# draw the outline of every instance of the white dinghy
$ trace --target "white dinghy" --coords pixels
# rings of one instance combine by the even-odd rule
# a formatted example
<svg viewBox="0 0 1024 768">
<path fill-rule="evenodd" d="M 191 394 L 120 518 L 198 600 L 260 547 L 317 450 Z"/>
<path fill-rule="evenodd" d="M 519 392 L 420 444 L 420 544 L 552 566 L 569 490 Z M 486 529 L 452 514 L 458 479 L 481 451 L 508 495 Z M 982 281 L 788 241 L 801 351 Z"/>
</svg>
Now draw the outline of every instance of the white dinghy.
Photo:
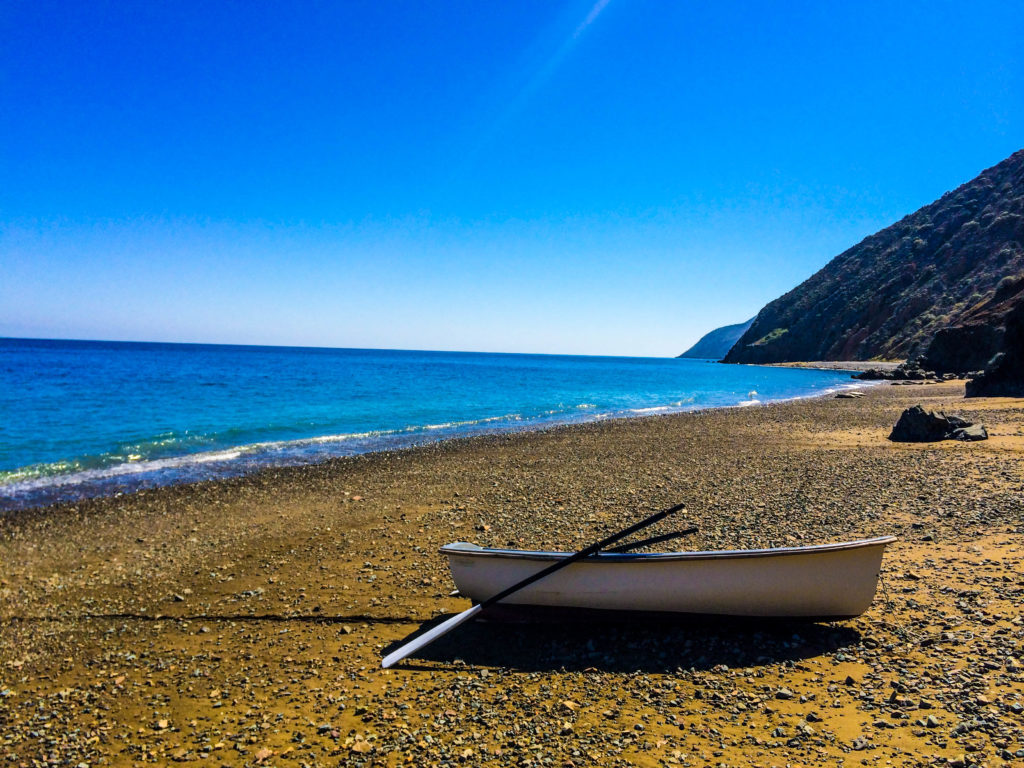
<svg viewBox="0 0 1024 768">
<path fill-rule="evenodd" d="M 884 548 L 896 539 L 890 536 L 848 542 L 772 549 L 651 553 L 596 553 L 569 565 L 502 598 L 501 606 L 728 616 L 826 620 L 856 617 L 869 608 L 875 594 Z M 573 553 L 492 549 L 458 541 L 439 550 L 446 555 L 459 593 L 479 604 Z"/>
</svg>

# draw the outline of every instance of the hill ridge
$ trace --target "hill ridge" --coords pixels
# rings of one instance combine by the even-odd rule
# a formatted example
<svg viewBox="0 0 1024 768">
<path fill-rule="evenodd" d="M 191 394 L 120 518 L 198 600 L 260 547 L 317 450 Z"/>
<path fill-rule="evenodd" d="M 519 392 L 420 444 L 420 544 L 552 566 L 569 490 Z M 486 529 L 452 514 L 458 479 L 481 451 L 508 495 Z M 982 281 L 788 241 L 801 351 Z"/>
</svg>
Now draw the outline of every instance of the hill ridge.
<svg viewBox="0 0 1024 768">
<path fill-rule="evenodd" d="M 765 306 L 725 357 L 724 362 L 752 363 L 839 360 L 904 359 L 925 353 L 938 332 L 966 323 L 998 327 L 1009 308 L 1006 302 L 991 304 L 1002 281 L 1024 273 L 1024 149 L 1019 151 L 934 201 L 844 251 L 802 283 Z"/>
</svg>

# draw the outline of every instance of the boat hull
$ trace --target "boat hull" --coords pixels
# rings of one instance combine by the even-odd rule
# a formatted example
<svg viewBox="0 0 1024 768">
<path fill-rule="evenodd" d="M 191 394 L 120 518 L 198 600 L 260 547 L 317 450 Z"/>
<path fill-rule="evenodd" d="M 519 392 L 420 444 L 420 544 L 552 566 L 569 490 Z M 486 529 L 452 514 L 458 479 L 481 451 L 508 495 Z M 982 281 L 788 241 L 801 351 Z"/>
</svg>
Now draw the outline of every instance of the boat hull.
<svg viewBox="0 0 1024 768">
<path fill-rule="evenodd" d="M 822 619 L 850 618 L 864 613 L 874 599 L 884 548 L 894 540 L 893 536 L 845 543 L 781 549 L 641 554 L 601 554 L 572 564 L 507 597 L 501 605 L 625 612 L 740 617 Z M 447 556 L 455 584 L 462 595 L 478 603 L 570 554 L 566 553 L 486 549 L 462 542 L 442 547 L 441 552 Z"/>
</svg>

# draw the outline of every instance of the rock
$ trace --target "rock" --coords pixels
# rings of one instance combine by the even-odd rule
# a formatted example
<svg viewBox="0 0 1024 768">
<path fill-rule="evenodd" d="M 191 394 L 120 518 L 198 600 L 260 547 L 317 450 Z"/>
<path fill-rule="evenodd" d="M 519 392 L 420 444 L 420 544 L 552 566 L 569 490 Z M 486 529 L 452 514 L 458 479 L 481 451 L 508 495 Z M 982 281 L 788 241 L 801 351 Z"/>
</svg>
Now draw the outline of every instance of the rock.
<svg viewBox="0 0 1024 768">
<path fill-rule="evenodd" d="M 916 405 L 903 412 L 889 436 L 889 440 L 901 442 L 925 442 L 943 440 L 950 430 L 950 426 L 947 420 L 942 416 L 933 412 L 926 412 L 921 405 Z"/>
<path fill-rule="evenodd" d="M 988 439 L 988 434 L 986 428 L 982 425 L 972 425 L 965 427 L 959 428 L 950 433 L 953 439 L 964 441 L 978 441 Z"/>
<path fill-rule="evenodd" d="M 784 687 L 777 690 L 775 696 L 777 699 L 786 700 L 793 699 L 795 695 L 792 691 Z"/>
<path fill-rule="evenodd" d="M 888 439 L 894 442 L 930 442 L 951 439 L 970 441 L 987 439 L 987 432 L 983 426 L 973 424 L 959 417 L 924 410 L 921 405 L 916 405 L 902 412 Z"/>
<path fill-rule="evenodd" d="M 943 374 L 955 374 L 982 368 L 998 350 L 1003 336 L 1002 330 L 994 324 L 987 323 L 954 326 L 941 329 L 936 332 L 920 360 L 921 365 L 935 370 Z"/>
<path fill-rule="evenodd" d="M 872 368 L 853 375 L 851 378 L 861 380 L 892 380 L 894 378 L 894 371 L 890 371 Z"/>
</svg>

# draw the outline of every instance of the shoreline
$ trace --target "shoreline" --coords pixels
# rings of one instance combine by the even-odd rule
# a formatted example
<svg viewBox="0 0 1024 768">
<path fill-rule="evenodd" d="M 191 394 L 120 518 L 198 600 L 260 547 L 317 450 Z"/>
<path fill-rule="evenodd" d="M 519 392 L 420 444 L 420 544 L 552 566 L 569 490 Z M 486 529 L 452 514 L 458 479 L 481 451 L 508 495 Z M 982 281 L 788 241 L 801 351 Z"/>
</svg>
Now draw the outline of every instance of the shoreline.
<svg viewBox="0 0 1024 768">
<path fill-rule="evenodd" d="M 528 419 L 496 417 L 448 425 L 431 425 L 356 435 L 328 435 L 274 442 L 221 447 L 207 451 L 82 470 L 66 475 L 54 475 L 16 481 L 0 489 L 0 517 L 21 511 L 172 486 L 224 481 L 278 468 L 309 466 L 340 458 L 415 449 L 436 444 L 479 437 L 540 432 L 568 426 L 733 408 L 741 408 L 829 396 L 841 391 L 869 386 L 877 382 L 851 382 L 808 394 L 762 400 L 754 399 L 726 405 L 683 405 L 679 403 L 609 412 L 564 414 L 560 417 Z M 351 451 L 312 453 L 305 459 L 295 455 L 272 457 L 271 449 L 319 445 L 354 445 Z M 376 442 L 361 448 L 355 438 L 372 436 Z M 805 364 L 784 365 L 781 367 L 800 367 Z M 248 457 L 246 464 L 238 461 L 243 457 Z"/>
<path fill-rule="evenodd" d="M 65 762 L 115 766 L 213 760 L 219 765 L 455 763 L 505 766 L 550 759 L 559 765 L 830 765 L 864 759 L 916 766 L 970 758 L 994 766 L 1013 763 L 1024 748 L 1022 628 L 1024 399 L 963 399 L 963 384 L 955 382 L 914 387 L 870 387 L 862 399 L 811 398 L 771 405 L 565 426 L 538 432 L 479 437 L 298 467 L 269 469 L 250 476 L 60 505 L 0 519 L 0 703 L 7 713 L 0 753 L 16 766 L 57 752 Z M 469 605 L 448 595 L 451 580 L 436 547 L 455 539 L 516 548 L 574 549 L 678 500 L 689 508 L 675 523 L 700 526 L 687 549 L 727 549 L 808 544 L 893 532 L 901 536 L 883 560 L 882 582 L 871 610 L 858 619 L 828 624 L 705 623 L 595 627 L 466 625 L 398 668 L 379 670 L 380 657 L 416 630 Z M 992 438 L 981 443 L 891 444 L 884 438 L 901 409 L 916 403 L 986 422 Z"/>
</svg>

